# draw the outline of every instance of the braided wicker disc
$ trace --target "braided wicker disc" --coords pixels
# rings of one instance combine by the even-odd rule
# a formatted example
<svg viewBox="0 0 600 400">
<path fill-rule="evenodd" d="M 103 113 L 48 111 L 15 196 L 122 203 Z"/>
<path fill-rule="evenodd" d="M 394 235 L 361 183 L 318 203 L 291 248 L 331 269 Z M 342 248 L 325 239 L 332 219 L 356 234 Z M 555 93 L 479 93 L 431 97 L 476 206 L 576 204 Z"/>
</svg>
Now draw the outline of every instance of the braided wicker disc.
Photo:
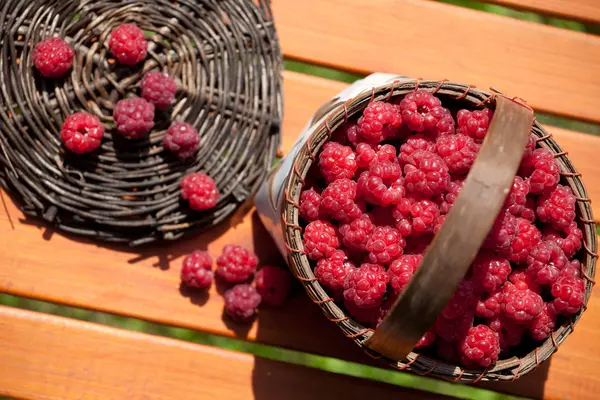
<svg viewBox="0 0 600 400">
<path fill-rule="evenodd" d="M 207 228 L 218 224 L 252 196 L 273 162 L 279 143 L 279 132 L 282 110 L 281 77 L 281 55 L 267 0 L 32 0 L 1 0 L 0 5 L 0 26 L 2 30 L 0 62 L 0 182 L 18 201 L 27 215 L 44 218 L 62 230 L 104 240 L 137 245 L 162 239 L 176 240 L 189 230 Z M 174 108 L 156 116 L 154 128 L 147 139 L 128 140 L 114 132 L 112 113 L 117 100 L 139 94 L 139 82 L 144 73 L 152 69 L 167 72 L 177 80 L 179 90 Z M 61 148 L 59 132 L 65 118 L 75 111 L 86 111 L 98 116 L 107 128 L 100 149 L 90 155 L 76 156 Z M 60 36 L 68 41 L 76 53 L 73 69 L 65 78 L 57 80 L 44 79 L 32 67 L 32 48 L 38 41 L 50 36 Z M 118 66 L 107 47 L 110 31 L 122 23 L 135 23 L 145 32 L 149 45 L 146 61 L 133 68 Z M 207 212 L 194 212 L 180 199 L 179 182 L 183 174 L 203 171 L 215 180 L 221 193 L 217 207 Z M 162 138 L 171 121 L 188 121 L 200 131 L 201 143 L 197 158 L 184 164 L 162 149 Z"/>
</svg>

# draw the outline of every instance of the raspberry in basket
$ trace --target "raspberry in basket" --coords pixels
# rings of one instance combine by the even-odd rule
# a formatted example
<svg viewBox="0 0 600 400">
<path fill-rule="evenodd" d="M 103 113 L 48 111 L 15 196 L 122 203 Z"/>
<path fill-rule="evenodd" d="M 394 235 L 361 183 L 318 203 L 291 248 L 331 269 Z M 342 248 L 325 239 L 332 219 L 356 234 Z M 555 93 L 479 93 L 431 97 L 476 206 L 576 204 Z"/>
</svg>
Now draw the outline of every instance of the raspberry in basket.
<svg viewBox="0 0 600 400">
<path fill-rule="evenodd" d="M 407 163 L 404 167 L 405 181 L 405 185 L 407 192 L 420 194 L 426 197 L 430 197 L 440 194 L 445 191 L 450 181 L 450 176 L 448 168 L 444 161 L 438 155 L 434 153 L 422 150 L 416 150 L 409 158 Z"/>
<path fill-rule="evenodd" d="M 190 287 L 199 288 L 207 288 L 211 286 L 213 279 L 212 265 L 213 265 L 212 259 L 207 252 L 198 250 L 184 258 L 181 273 L 181 279 L 184 284 Z"/>
<path fill-rule="evenodd" d="M 406 193 L 402 176 L 402 167 L 396 162 L 377 162 L 372 164 L 368 171 L 364 171 L 360 176 L 358 180 L 358 192 L 368 203 L 385 207 L 390 205 L 399 203 Z"/>
<path fill-rule="evenodd" d="M 454 319 L 466 313 L 473 313 L 477 299 L 475 292 L 475 288 L 472 282 L 467 280 L 462 280 L 452 297 L 446 305 L 441 314 L 442 317 L 448 319 Z"/>
<path fill-rule="evenodd" d="M 396 161 L 396 148 L 393 146 L 388 144 L 375 146 L 367 143 L 359 143 L 356 148 L 356 161 L 359 168 L 367 170 L 373 164 L 379 162 L 392 162 Z"/>
<path fill-rule="evenodd" d="M 507 253 L 514 238 L 517 232 L 517 218 L 510 213 L 502 210 L 496 219 L 492 228 L 486 238 L 483 247 L 495 251 L 502 253 Z"/>
<path fill-rule="evenodd" d="M 521 269 L 515 269 L 509 277 L 509 281 L 514 284 L 517 288 L 522 289 L 528 289 L 533 291 L 539 294 L 541 293 L 541 288 L 539 282 L 529 273 L 525 270 Z"/>
<path fill-rule="evenodd" d="M 580 261 L 578 260 L 571 260 L 567 265 L 561 272 L 560 276 L 564 276 L 576 278 L 580 278 L 581 276 L 582 266 Z"/>
<path fill-rule="evenodd" d="M 505 317 L 502 316 L 488 321 L 488 326 L 498 334 L 500 349 L 504 352 L 517 345 L 521 342 L 527 326 L 525 325 L 520 325 Z"/>
<path fill-rule="evenodd" d="M 341 178 L 351 179 L 357 171 L 358 167 L 356 163 L 356 156 L 351 147 L 342 145 L 335 142 L 328 142 L 323 146 L 323 150 L 319 156 L 319 165 L 323 176 L 328 183 L 330 183 Z"/>
<path fill-rule="evenodd" d="M 121 64 L 128 66 L 133 66 L 142 61 L 146 58 L 148 44 L 145 39 L 143 31 L 139 27 L 134 24 L 123 24 L 112 30 L 109 41 L 109 47 L 112 54 L 118 61 Z"/>
<path fill-rule="evenodd" d="M 318 260 L 317 265 L 314 271 L 315 275 L 321 284 L 330 289 L 337 294 L 342 292 L 346 278 L 356 267 L 348 258 L 346 253 L 342 250 L 336 250 L 329 256 Z"/>
<path fill-rule="evenodd" d="M 386 103 L 381 101 L 376 101 L 370 103 L 365 109 L 362 116 L 358 119 L 359 134 L 363 141 L 370 143 L 379 143 L 389 137 L 395 136 L 402 123 L 402 119 L 399 107 L 390 103 Z"/>
<path fill-rule="evenodd" d="M 187 175 L 182 179 L 180 184 L 181 190 L 181 195 L 183 199 L 188 201 L 191 209 L 198 211 L 204 211 L 215 207 L 219 196 L 219 191 L 213 179 L 204 173 L 198 172 L 200 173 L 191 173 Z"/>
<path fill-rule="evenodd" d="M 466 312 L 453 319 L 445 319 L 442 315 L 438 316 L 434 325 L 434 333 L 443 340 L 449 342 L 455 342 L 460 340 L 465 337 L 468 331 L 473 326 L 474 317 L 472 312 Z"/>
<path fill-rule="evenodd" d="M 502 311 L 501 309 L 502 299 L 502 293 L 503 292 L 499 291 L 492 294 L 488 297 L 484 299 L 479 299 L 476 306 L 475 311 L 476 316 L 483 318 L 490 319 L 499 317 Z"/>
<path fill-rule="evenodd" d="M 410 156 L 417 150 L 424 150 L 430 152 L 435 152 L 436 150 L 435 141 L 430 137 L 424 134 L 416 134 L 408 137 L 404 143 L 400 147 L 400 152 L 398 158 L 399 162 L 403 165 L 407 164 L 410 160 Z"/>
<path fill-rule="evenodd" d="M 371 307 L 364 307 L 362 308 L 358 306 L 352 301 L 344 300 L 344 306 L 349 315 L 356 321 L 363 324 L 370 326 L 376 326 L 379 319 L 381 315 L 382 311 L 382 307 L 377 306 Z M 385 309 L 383 312 L 388 312 Z"/>
<path fill-rule="evenodd" d="M 542 241 L 533 249 L 527 258 L 527 262 L 528 266 L 527 271 L 529 275 L 535 278 L 539 284 L 551 285 L 559 278 L 561 271 L 570 263 L 558 245 L 551 241 Z"/>
<path fill-rule="evenodd" d="M 185 160 L 193 157 L 196 153 L 199 147 L 200 139 L 198 132 L 191 124 L 183 122 L 174 122 L 168 129 L 163 140 L 163 147 L 172 152 L 181 160 Z"/>
<path fill-rule="evenodd" d="M 117 104 L 113 112 L 114 121 L 118 132 L 127 137 L 134 139 L 138 139 L 145 136 L 151 130 L 154 125 L 154 105 L 141 98 L 136 97 L 120 100 Z"/>
<path fill-rule="evenodd" d="M 436 224 L 437 219 L 440 214 L 439 206 L 433 201 L 426 199 L 420 199 L 413 196 L 407 196 L 400 201 L 395 207 L 392 214 L 395 219 L 395 226 L 404 237 L 412 235 L 416 236 L 428 233 L 432 233 Z"/>
<path fill-rule="evenodd" d="M 539 341 L 544 340 L 549 337 L 554 330 L 556 325 L 557 314 L 552 303 L 545 303 L 542 311 L 539 316 L 528 325 L 528 329 L 533 340 Z"/>
<path fill-rule="evenodd" d="M 104 133 L 104 127 L 98 117 L 84 112 L 77 112 L 67 117 L 61 128 L 61 140 L 67 149 L 75 153 L 80 154 L 91 152 L 99 147 Z"/>
<path fill-rule="evenodd" d="M 357 183 L 351 179 L 342 178 L 330 183 L 328 187 L 323 190 L 320 211 L 325 214 L 330 216 L 342 223 L 348 223 L 362 216 L 364 212 L 364 202 L 356 202 L 357 187 Z"/>
<path fill-rule="evenodd" d="M 551 294 L 555 297 L 553 305 L 558 314 L 568 316 L 573 315 L 580 311 L 584 303 L 585 293 L 585 284 L 583 279 L 569 276 L 561 276 L 552 286 Z"/>
<path fill-rule="evenodd" d="M 366 249 L 369 253 L 368 256 L 370 261 L 374 264 L 388 264 L 403 254 L 403 249 L 406 245 L 406 241 L 402 236 L 398 230 L 388 226 L 379 226 L 374 228 L 374 229 L 366 244 Z"/>
<path fill-rule="evenodd" d="M 484 250 L 482 250 L 477 256 L 472 265 L 472 281 L 476 290 L 480 293 L 494 293 L 500 290 L 507 280 L 512 270 L 510 263 L 506 258 L 496 253 Z"/>
<path fill-rule="evenodd" d="M 292 286 L 292 282 L 290 274 L 285 269 L 264 264 L 256 274 L 255 279 L 256 285 L 256 289 L 262 298 L 262 302 L 270 306 L 278 307 L 284 304 L 290 293 Z"/>
<path fill-rule="evenodd" d="M 303 190 L 300 197 L 299 210 L 300 215 L 305 221 L 309 222 L 317 220 L 325 217 L 324 213 L 320 211 L 322 199 L 321 195 L 315 190 L 311 188 L 312 189 Z"/>
<path fill-rule="evenodd" d="M 544 240 L 548 240 L 557 244 L 563 251 L 568 258 L 572 257 L 582 248 L 583 233 L 579 228 L 576 222 L 572 221 L 564 231 L 558 231 L 551 227 L 546 227 L 542 232 Z"/>
<path fill-rule="evenodd" d="M 519 175 L 528 179 L 530 187 L 530 193 L 535 194 L 541 194 L 546 191 L 551 190 L 558 184 L 560 177 L 560 169 L 551 152 L 544 148 L 538 148 L 529 155 L 524 156 L 519 169 Z"/>
<path fill-rule="evenodd" d="M 402 119 L 408 127 L 410 129 L 417 132 L 422 132 L 434 129 L 436 126 L 447 114 L 446 110 L 442 106 L 441 101 L 431 93 L 425 90 L 418 90 L 408 94 L 400 101 L 400 107 Z"/>
<path fill-rule="evenodd" d="M 436 142 L 436 146 L 437 154 L 441 157 L 448 167 L 450 173 L 465 175 L 468 173 L 476 158 L 481 146 L 474 142 L 473 139 L 468 136 L 461 134 L 457 134 L 455 135 L 448 135 L 440 136 Z"/>
<path fill-rule="evenodd" d="M 252 320 L 256 314 L 257 309 L 261 302 L 261 297 L 255 288 L 248 284 L 239 284 L 225 292 L 224 296 L 225 308 L 226 313 L 235 321 L 244 323 Z"/>
<path fill-rule="evenodd" d="M 524 211 L 528 195 L 530 190 L 528 181 L 525 180 L 519 176 L 516 176 L 513 181 L 513 183 L 510 191 L 506 198 L 503 208 L 507 209 L 510 213 L 516 216 L 520 216 L 523 211 Z"/>
<path fill-rule="evenodd" d="M 506 253 L 511 262 L 524 264 L 526 261 L 530 253 L 541 240 L 541 233 L 538 228 L 529 221 L 522 218 L 516 218 L 516 232 Z"/>
<path fill-rule="evenodd" d="M 36 44 L 33 51 L 33 63 L 42 76 L 49 78 L 59 78 L 66 74 L 71 69 L 73 62 L 74 52 L 68 43 L 63 39 L 56 37 L 44 39 Z"/>
<path fill-rule="evenodd" d="M 388 276 L 385 270 L 381 265 L 364 263 L 359 268 L 351 271 L 346 278 L 344 285 L 344 290 L 343 294 L 346 301 L 350 302 L 360 308 L 367 308 L 378 307 L 382 303 L 386 290 L 388 282 Z"/>
<path fill-rule="evenodd" d="M 435 334 L 432 330 L 428 330 L 421 338 L 417 343 L 415 346 L 415 349 L 420 349 L 425 348 L 433 344 L 436 338 Z"/>
<path fill-rule="evenodd" d="M 493 110 L 485 108 L 487 109 L 471 111 L 464 109 L 459 111 L 457 115 L 457 133 L 467 135 L 478 143 L 482 143 L 487 131 L 493 115 Z"/>
<path fill-rule="evenodd" d="M 417 268 L 418 268 L 423 258 L 423 256 L 419 254 L 408 254 L 406 255 L 402 255 L 391 263 L 387 271 L 389 278 L 390 285 L 393 290 L 395 295 L 399 295 L 409 282 Z"/>
<path fill-rule="evenodd" d="M 217 267 L 216 272 L 218 276 L 227 282 L 232 283 L 237 283 L 247 281 L 254 273 L 258 265 L 258 257 L 251 251 L 238 245 L 226 245 L 223 249 L 222 253 L 217 259 Z"/>
<path fill-rule="evenodd" d="M 344 246 L 354 250 L 362 251 L 366 251 L 366 244 L 372 233 L 375 227 L 373 221 L 373 217 L 369 214 L 363 214 L 361 217 L 347 224 L 341 225 L 339 229 L 339 232 L 343 242 Z"/>
<path fill-rule="evenodd" d="M 536 218 L 535 211 L 536 205 L 536 201 L 534 196 L 532 195 L 528 195 L 523 209 L 519 214 L 518 216 L 527 220 L 531 222 L 535 222 Z"/>
<path fill-rule="evenodd" d="M 150 71 L 144 75 L 141 81 L 141 95 L 144 99 L 153 104 L 159 110 L 167 110 L 174 102 L 177 89 L 177 84 L 171 77 L 169 74 L 158 71 Z"/>
<path fill-rule="evenodd" d="M 488 367 L 497 361 L 500 351 L 500 347 L 498 335 L 492 329 L 485 325 L 478 325 L 469 329 L 467 335 L 462 341 L 459 346 L 459 354 L 461 363 L 466 366 L 475 367 Z"/>
<path fill-rule="evenodd" d="M 539 219 L 542 222 L 551 224 L 555 229 L 560 230 L 567 229 L 574 220 L 576 215 L 575 210 L 576 198 L 570 187 L 565 186 L 558 184 L 553 191 L 545 191 L 538 199 L 536 212 Z"/>
<path fill-rule="evenodd" d="M 522 324 L 526 324 L 538 317 L 542 310 L 543 305 L 543 301 L 540 295 L 528 289 L 521 289 L 508 281 L 503 287 L 502 308 L 505 316 L 517 323 Z"/>
<path fill-rule="evenodd" d="M 457 197 L 464 184 L 464 180 L 460 179 L 456 180 L 450 182 L 447 188 L 447 191 L 440 196 L 439 200 L 440 208 L 440 214 L 447 214 L 450 210 L 456 200 Z"/>
<path fill-rule="evenodd" d="M 308 257 L 313 260 L 316 260 L 321 258 L 330 256 L 334 251 L 340 247 L 340 241 L 337 230 L 330 222 L 319 220 L 308 223 L 304 231 L 303 238 L 305 250 Z"/>
</svg>

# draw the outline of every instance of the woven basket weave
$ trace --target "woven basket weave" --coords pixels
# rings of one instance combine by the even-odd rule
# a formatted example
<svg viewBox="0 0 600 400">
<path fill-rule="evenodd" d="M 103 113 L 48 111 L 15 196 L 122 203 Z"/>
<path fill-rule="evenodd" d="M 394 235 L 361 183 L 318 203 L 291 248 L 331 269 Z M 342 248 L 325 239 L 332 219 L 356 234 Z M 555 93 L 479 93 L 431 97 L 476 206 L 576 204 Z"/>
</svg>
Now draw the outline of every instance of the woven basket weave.
<svg viewBox="0 0 600 400">
<path fill-rule="evenodd" d="M 61 230 L 103 240 L 138 245 L 163 239 L 174 240 L 193 229 L 210 228 L 221 222 L 254 194 L 273 162 L 278 148 L 282 110 L 281 55 L 268 1 L 233 0 L 35 0 L 5 0 L 0 3 L 0 25 L 3 31 L 0 53 L 0 182 L 22 206 L 25 215 L 44 218 Z M 118 100 L 139 91 L 139 82 L 144 73 L 152 69 L 167 72 L 179 83 L 176 102 L 172 110 L 157 114 L 155 126 L 147 139 L 132 141 L 113 133 L 112 111 Z M 87 111 L 99 117 L 107 129 L 100 149 L 90 156 L 75 156 L 61 149 L 59 133 L 63 120 L 74 111 Z M 32 67 L 32 51 L 34 44 L 49 36 L 63 36 L 75 50 L 74 68 L 63 80 L 42 79 Z M 132 68 L 118 66 L 108 50 L 107 43 L 111 30 L 123 23 L 135 23 L 145 32 L 149 45 L 147 61 Z M 197 171 L 205 172 L 214 179 L 221 193 L 217 206 L 208 212 L 193 212 L 180 200 L 179 181 L 184 174 Z M 195 159 L 187 163 L 180 162 L 162 149 L 162 137 L 173 120 L 190 122 L 201 134 L 200 149 Z"/>
</svg>

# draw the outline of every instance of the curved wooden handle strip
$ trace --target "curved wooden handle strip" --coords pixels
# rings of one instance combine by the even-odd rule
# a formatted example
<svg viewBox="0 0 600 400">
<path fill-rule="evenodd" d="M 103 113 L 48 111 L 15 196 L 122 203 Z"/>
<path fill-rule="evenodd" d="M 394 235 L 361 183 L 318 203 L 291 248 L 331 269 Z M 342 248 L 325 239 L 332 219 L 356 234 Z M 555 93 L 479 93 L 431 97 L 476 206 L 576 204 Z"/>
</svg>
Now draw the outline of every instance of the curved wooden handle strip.
<svg viewBox="0 0 600 400">
<path fill-rule="evenodd" d="M 520 164 L 533 122 L 533 111 L 526 106 L 499 95 L 496 100 L 496 109 L 484 142 L 462 189 L 444 223 L 425 255 L 421 265 L 373 335 L 365 342 L 366 346 L 392 360 L 403 360 L 412 350 L 417 342 L 432 325 L 457 288 L 478 252 L 501 209 Z"/>
</svg>

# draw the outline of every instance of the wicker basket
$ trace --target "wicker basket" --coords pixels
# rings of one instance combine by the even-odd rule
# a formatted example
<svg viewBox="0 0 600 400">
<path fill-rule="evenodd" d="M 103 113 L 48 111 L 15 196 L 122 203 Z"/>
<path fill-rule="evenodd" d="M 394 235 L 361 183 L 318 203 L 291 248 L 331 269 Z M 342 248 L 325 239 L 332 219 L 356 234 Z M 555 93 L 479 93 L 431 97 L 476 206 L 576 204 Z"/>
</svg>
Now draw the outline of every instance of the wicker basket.
<svg viewBox="0 0 600 400">
<path fill-rule="evenodd" d="M 282 60 L 268 0 L 97 0 L 7 0 L 0 3 L 0 24 L 3 30 L 0 53 L 0 185 L 10 191 L 27 216 L 42 217 L 61 230 L 107 241 L 138 245 L 163 239 L 174 240 L 191 230 L 210 228 L 224 220 L 253 195 L 271 167 L 278 148 L 282 109 Z M 132 141 L 113 135 L 112 111 L 118 100 L 137 91 L 142 74 L 153 69 L 168 72 L 179 83 L 175 107 L 156 117 L 156 125 L 147 139 Z M 61 149 L 59 131 L 65 117 L 76 111 L 87 111 L 99 117 L 107 128 L 101 148 L 90 156 L 75 156 Z M 51 36 L 61 36 L 69 42 L 76 54 L 72 71 L 66 78 L 59 80 L 42 79 L 32 67 L 32 48 L 39 40 Z M 122 23 L 135 23 L 145 32 L 149 45 L 147 61 L 132 68 L 119 66 L 111 56 L 106 44 L 111 30 Z M 193 212 L 180 200 L 179 181 L 184 174 L 197 171 L 205 172 L 215 180 L 221 194 L 217 206 L 208 212 Z M 162 138 L 172 120 L 190 122 L 201 134 L 200 149 L 195 159 L 183 164 L 162 149 Z"/>
<path fill-rule="evenodd" d="M 327 318 L 337 325 L 345 335 L 353 340 L 373 357 L 382 357 L 395 368 L 461 382 L 513 380 L 531 371 L 553 354 L 564 340 L 573 330 L 583 311 L 567 320 L 539 347 L 521 357 L 500 360 L 487 370 L 467 369 L 445 363 L 410 351 L 416 342 L 425 332 L 448 300 L 476 254 L 500 209 L 516 172 L 525 142 L 533 119 L 533 112 L 520 103 L 514 108 L 516 102 L 498 94 L 493 95 L 466 85 L 446 82 L 405 80 L 381 85 L 362 92 L 344 103 L 334 101 L 321 110 L 320 120 L 311 127 L 309 139 L 294 153 L 293 164 L 283 186 L 280 205 L 284 246 L 292 272 L 303 284 L 309 297 L 321 308 Z M 364 109 L 369 102 L 404 95 L 417 88 L 435 92 L 443 101 L 471 109 L 490 107 L 496 109 L 495 116 L 478 158 L 446 222 L 425 255 L 423 263 L 386 318 L 376 331 L 365 327 L 355 321 L 340 308 L 316 279 L 304 250 L 297 206 L 305 177 L 324 143 L 328 141 L 336 128 Z M 562 183 L 569 185 L 577 196 L 577 213 L 584 236 L 584 248 L 581 252 L 582 272 L 586 282 L 586 305 L 593 285 L 597 247 L 596 230 L 588 197 L 581 179 L 567 155 L 544 129 L 534 120 L 533 133 L 537 139 L 537 146 L 547 148 L 554 154 L 560 166 Z M 492 166 L 504 172 L 488 175 L 492 180 L 503 174 L 508 186 L 499 187 L 496 182 L 488 182 L 496 196 L 487 217 L 477 214 L 477 218 L 485 219 L 479 228 L 472 218 L 461 224 L 452 224 L 454 213 L 458 203 L 470 205 L 470 212 L 478 213 L 481 200 L 468 189 L 478 179 L 474 175 Z M 452 278 L 449 273 L 432 288 L 432 278 L 427 271 L 434 271 L 448 260 L 439 259 L 440 254 L 452 260 L 462 258 L 462 264 L 447 265 L 459 279 Z M 466 234 L 462 245 L 454 251 L 446 249 L 447 253 L 440 253 L 441 242 L 459 231 L 463 233 L 478 230 L 484 232 L 482 236 Z M 507 116 L 506 106 L 522 115 L 531 114 L 527 124 L 521 124 L 525 131 L 518 135 L 509 135 L 506 131 L 515 115 Z M 495 157 L 501 146 L 509 146 L 515 141 L 521 148 L 512 156 Z M 435 312 L 428 314 L 427 308 L 437 301 Z M 444 297 L 440 292 L 450 293 Z M 474 253 L 465 256 L 460 253 Z"/>
</svg>

